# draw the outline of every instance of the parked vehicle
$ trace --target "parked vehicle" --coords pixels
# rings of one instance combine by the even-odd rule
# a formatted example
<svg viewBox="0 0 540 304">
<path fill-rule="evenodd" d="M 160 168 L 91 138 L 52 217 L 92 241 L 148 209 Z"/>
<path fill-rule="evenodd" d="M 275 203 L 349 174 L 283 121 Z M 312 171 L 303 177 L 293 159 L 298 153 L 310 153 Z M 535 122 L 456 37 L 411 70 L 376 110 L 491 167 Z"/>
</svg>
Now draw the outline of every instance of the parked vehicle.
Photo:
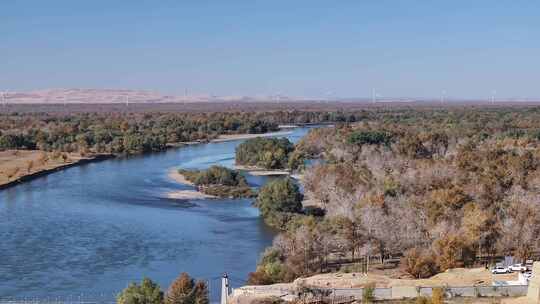
<svg viewBox="0 0 540 304">
<path fill-rule="evenodd" d="M 528 271 L 532 271 L 534 261 L 532 260 L 527 260 L 525 264 L 525 268 L 526 267 Z"/>
<path fill-rule="evenodd" d="M 493 268 L 491 272 L 494 274 L 504 274 L 509 273 L 511 272 L 509 268 L 502 266 L 497 266 Z"/>
<path fill-rule="evenodd" d="M 511 272 L 523 272 L 527 271 L 527 267 L 526 266 L 521 264 L 522 263 L 516 263 L 518 264 L 514 264 L 508 267 Z"/>
</svg>

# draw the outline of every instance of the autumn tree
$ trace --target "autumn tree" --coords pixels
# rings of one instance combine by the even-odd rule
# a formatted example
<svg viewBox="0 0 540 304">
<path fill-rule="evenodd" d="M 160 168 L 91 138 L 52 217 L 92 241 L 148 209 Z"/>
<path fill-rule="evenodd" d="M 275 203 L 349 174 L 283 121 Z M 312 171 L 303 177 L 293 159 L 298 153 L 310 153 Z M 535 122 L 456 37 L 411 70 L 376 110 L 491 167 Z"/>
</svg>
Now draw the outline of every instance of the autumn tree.
<svg viewBox="0 0 540 304">
<path fill-rule="evenodd" d="M 172 283 L 167 292 L 165 304 L 208 304 L 208 289 L 206 283 L 202 281 L 195 282 L 188 274 L 184 272 Z"/>
<path fill-rule="evenodd" d="M 421 278 L 427 278 L 432 276 L 438 272 L 438 268 L 436 264 L 434 255 L 429 251 L 417 248 L 412 248 L 406 252 L 402 260 L 403 264 L 404 262 L 406 272 L 418 279 Z"/>
</svg>

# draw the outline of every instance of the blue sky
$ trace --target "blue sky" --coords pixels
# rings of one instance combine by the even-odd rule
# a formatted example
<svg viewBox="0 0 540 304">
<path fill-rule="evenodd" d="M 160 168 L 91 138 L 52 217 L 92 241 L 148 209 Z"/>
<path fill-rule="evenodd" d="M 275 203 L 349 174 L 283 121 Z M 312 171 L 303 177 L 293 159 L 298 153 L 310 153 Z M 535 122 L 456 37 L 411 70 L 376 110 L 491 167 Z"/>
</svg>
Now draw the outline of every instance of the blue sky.
<svg viewBox="0 0 540 304">
<path fill-rule="evenodd" d="M 450 97 L 485 98 L 495 89 L 499 97 L 540 97 L 540 1 L 456 1 L 395 1 L 373 0 L 304 1 L 256 0 L 185 1 L 175 0 L 144 1 L 0 0 L 0 90 L 30 90 L 48 88 L 118 88 L 147 89 L 176 94 L 184 91 L 228 95 L 282 94 L 296 96 L 314 96 L 355 97 L 370 96 L 373 86 L 382 96 L 438 97 L 444 89 Z"/>
</svg>

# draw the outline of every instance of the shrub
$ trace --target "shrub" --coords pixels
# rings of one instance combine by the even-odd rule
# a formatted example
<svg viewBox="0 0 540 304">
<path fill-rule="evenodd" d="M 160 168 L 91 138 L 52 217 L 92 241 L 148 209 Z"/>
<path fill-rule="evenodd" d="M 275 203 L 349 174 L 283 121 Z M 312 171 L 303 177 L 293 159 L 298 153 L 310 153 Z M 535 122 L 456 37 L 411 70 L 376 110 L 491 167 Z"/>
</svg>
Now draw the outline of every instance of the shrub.
<svg viewBox="0 0 540 304">
<path fill-rule="evenodd" d="M 432 295 L 431 304 L 443 304 L 444 302 L 444 290 L 441 288 L 433 288 L 432 293 Z"/>
<path fill-rule="evenodd" d="M 422 296 L 418 297 L 417 297 L 414 303 L 417 304 L 431 304 L 431 302 L 429 298 Z"/>
<path fill-rule="evenodd" d="M 250 273 L 248 279 L 248 284 L 253 285 L 266 285 L 271 284 L 291 281 L 295 278 L 295 274 L 291 273 L 291 269 L 283 263 L 283 258 L 281 253 L 278 249 L 272 248 L 268 248 L 264 253 L 255 272 Z"/>
<path fill-rule="evenodd" d="M 374 297 L 375 285 L 371 284 L 366 286 L 365 286 L 362 291 L 362 303 L 372 303 L 374 299 Z"/>
</svg>

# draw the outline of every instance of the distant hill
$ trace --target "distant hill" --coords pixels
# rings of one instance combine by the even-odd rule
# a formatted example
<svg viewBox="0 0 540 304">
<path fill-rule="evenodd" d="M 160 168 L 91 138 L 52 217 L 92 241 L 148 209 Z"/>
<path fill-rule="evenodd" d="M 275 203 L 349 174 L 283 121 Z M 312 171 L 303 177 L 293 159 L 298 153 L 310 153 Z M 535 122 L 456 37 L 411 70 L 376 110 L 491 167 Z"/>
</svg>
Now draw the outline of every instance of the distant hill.
<svg viewBox="0 0 540 304">
<path fill-rule="evenodd" d="M 330 103 L 358 103 L 371 104 L 371 98 L 318 98 L 293 97 L 281 95 L 255 96 L 218 96 L 206 94 L 190 95 L 167 95 L 154 91 L 119 89 L 100 89 L 73 88 L 69 89 L 49 89 L 24 92 L 4 92 L 6 103 L 12 104 L 123 104 L 127 102 L 131 104 L 176 103 L 187 103 L 218 102 L 222 103 L 235 102 L 253 102 L 288 103 L 307 102 Z M 403 103 L 414 104 L 419 103 L 425 105 L 441 105 L 437 98 L 405 97 L 378 97 L 377 104 Z M 539 104 L 539 99 L 508 98 L 496 101 L 497 105 L 518 103 L 523 104 Z M 454 105 L 461 104 L 491 104 L 490 100 L 472 99 L 457 99 L 447 99 L 445 103 Z M 0 103 L 3 103 L 2 94 L 0 90 Z"/>
<path fill-rule="evenodd" d="M 234 101 L 268 101 L 272 100 L 289 101 L 294 100 L 284 96 L 259 96 L 255 97 L 241 96 L 226 96 L 200 95 L 189 95 L 185 96 L 171 95 L 165 95 L 158 92 L 137 90 L 113 89 L 76 89 L 52 89 L 24 92 L 9 92 L 4 95 L 7 102 L 11 104 L 60 104 L 64 103 L 68 104 L 113 103 L 163 103 L 208 102 L 215 101 L 219 102 Z M 0 95 L 0 103 L 2 101 Z"/>
</svg>

